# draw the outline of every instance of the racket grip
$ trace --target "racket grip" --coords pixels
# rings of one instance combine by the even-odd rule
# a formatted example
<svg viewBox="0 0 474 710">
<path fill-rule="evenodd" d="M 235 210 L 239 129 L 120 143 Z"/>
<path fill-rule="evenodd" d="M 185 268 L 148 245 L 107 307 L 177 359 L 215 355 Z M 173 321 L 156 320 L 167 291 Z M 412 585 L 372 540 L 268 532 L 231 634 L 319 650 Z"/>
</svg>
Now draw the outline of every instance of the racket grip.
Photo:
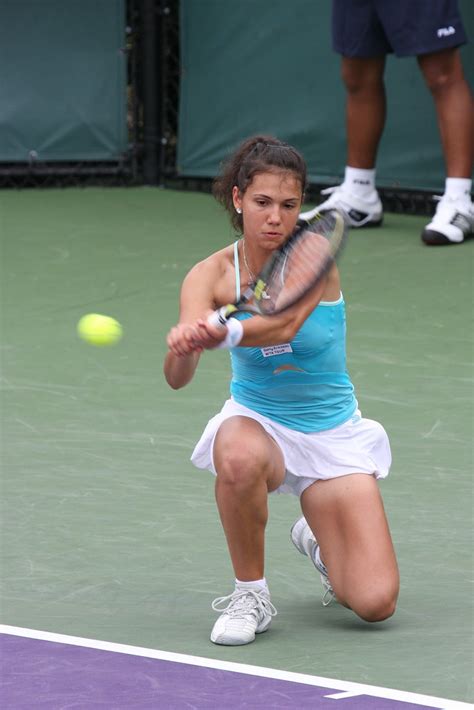
<svg viewBox="0 0 474 710">
<path fill-rule="evenodd" d="M 242 339 L 243 335 L 243 325 L 239 319 L 225 317 L 228 313 L 228 307 L 223 307 L 209 315 L 207 321 L 208 323 L 220 329 L 224 328 L 226 332 L 225 338 L 216 346 L 216 349 L 230 349 L 236 347 Z"/>
<path fill-rule="evenodd" d="M 220 329 L 225 328 L 227 329 L 227 319 L 224 314 L 225 312 L 225 307 L 222 307 L 209 315 L 207 319 L 208 323 L 213 326 Z"/>
</svg>

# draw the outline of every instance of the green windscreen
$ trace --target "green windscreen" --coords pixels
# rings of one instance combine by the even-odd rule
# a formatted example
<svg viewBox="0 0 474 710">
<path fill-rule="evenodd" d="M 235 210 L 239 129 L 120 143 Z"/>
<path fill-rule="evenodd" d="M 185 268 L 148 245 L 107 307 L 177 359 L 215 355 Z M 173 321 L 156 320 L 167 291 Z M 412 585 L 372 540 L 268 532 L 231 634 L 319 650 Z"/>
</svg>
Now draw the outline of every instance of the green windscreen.
<svg viewBox="0 0 474 710">
<path fill-rule="evenodd" d="M 0 161 L 26 161 L 33 159 L 44 161 L 92 160 L 115 160 L 127 149 L 126 100 L 126 56 L 123 50 L 125 42 L 125 0 L 0 0 L 0 62 L 1 70 L 0 93 Z"/>
<path fill-rule="evenodd" d="M 308 0 L 181 0 L 181 31 L 182 75 L 178 151 L 178 172 L 184 176 L 214 176 L 224 156 L 243 138 L 256 133 L 270 133 L 290 142 L 302 151 L 308 163 L 311 182 L 336 183 L 342 176 L 346 160 L 345 119 L 344 112 L 345 94 L 340 76 L 340 58 L 333 52 L 331 44 L 331 1 Z M 378 157 L 377 181 L 379 186 L 438 190 L 444 182 L 444 166 L 434 105 L 414 57 L 401 59 L 390 56 L 387 62 L 386 76 L 388 118 Z M 474 34 L 474 1 L 464 0 L 459 3 L 467 33 Z M 461 50 L 468 79 L 473 79 L 474 51 L 468 44 Z"/>
</svg>

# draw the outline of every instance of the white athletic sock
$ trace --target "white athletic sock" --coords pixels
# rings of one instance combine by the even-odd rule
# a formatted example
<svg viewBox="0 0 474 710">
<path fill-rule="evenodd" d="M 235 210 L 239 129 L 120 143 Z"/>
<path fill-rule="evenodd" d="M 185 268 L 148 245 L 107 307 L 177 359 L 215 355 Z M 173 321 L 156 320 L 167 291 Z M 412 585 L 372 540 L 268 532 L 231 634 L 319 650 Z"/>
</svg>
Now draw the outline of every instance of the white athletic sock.
<svg viewBox="0 0 474 710">
<path fill-rule="evenodd" d="M 362 197 L 370 195 L 375 189 L 375 179 L 376 169 L 362 169 L 346 166 L 345 171 L 345 175 L 343 185 L 350 192 L 358 196 Z"/>
<path fill-rule="evenodd" d="M 258 580 L 246 581 L 241 581 L 236 578 L 235 581 L 235 585 L 236 589 L 251 589 L 260 591 L 262 590 L 269 591 L 266 580 L 267 579 L 263 578 Z"/>
<path fill-rule="evenodd" d="M 472 180 L 468 178 L 458 178 L 448 177 L 445 182 L 445 189 L 444 196 L 454 200 L 460 200 L 470 202 L 471 198 L 470 195 L 472 187 Z"/>
</svg>

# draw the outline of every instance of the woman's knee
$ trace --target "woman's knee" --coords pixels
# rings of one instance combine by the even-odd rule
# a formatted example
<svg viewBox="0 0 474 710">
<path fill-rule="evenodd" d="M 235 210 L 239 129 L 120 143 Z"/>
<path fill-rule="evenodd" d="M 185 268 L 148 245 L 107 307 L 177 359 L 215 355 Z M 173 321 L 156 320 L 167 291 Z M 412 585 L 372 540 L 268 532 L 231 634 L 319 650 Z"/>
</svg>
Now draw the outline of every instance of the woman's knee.
<svg viewBox="0 0 474 710">
<path fill-rule="evenodd" d="M 246 487 L 255 483 L 262 466 L 246 447 L 232 446 L 223 451 L 219 454 L 217 467 L 217 478 L 220 483 L 236 488 L 239 487 Z"/>
<path fill-rule="evenodd" d="M 285 468 L 281 452 L 275 443 L 257 422 L 241 417 L 236 417 L 225 422 L 218 431 L 214 445 L 213 456 L 218 485 L 225 485 L 234 489 L 243 491 L 260 486 L 264 482 L 269 490 L 273 490 L 275 485 L 279 485 L 284 475 Z"/>
<path fill-rule="evenodd" d="M 383 621 L 391 617 L 395 613 L 398 594 L 398 588 L 396 589 L 381 589 L 375 590 L 354 601 L 351 605 L 352 610 L 362 619 L 368 622 L 378 622 Z"/>
</svg>

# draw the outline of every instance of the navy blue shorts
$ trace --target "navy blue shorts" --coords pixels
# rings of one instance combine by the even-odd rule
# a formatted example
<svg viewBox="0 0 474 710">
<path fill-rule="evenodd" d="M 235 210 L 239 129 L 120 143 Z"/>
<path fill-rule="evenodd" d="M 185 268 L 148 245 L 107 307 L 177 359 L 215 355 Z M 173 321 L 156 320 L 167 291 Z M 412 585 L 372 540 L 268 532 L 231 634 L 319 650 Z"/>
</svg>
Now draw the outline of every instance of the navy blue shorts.
<svg viewBox="0 0 474 710">
<path fill-rule="evenodd" d="M 394 52 L 397 56 L 417 56 L 459 46 L 467 42 L 466 34 L 462 23 L 457 0 L 333 0 L 332 19 L 333 47 L 336 52 L 347 57 L 374 57 Z"/>
</svg>

